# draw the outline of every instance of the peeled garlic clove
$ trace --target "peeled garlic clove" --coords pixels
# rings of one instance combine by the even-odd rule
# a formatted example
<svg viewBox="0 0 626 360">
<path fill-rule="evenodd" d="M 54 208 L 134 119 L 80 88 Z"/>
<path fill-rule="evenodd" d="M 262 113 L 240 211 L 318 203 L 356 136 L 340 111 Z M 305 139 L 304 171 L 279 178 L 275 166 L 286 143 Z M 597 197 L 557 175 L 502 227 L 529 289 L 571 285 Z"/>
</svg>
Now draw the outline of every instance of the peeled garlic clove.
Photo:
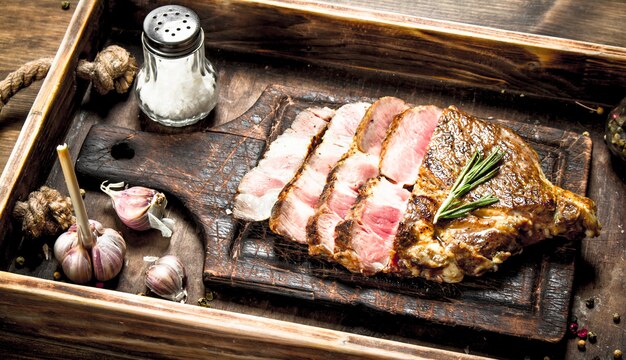
<svg viewBox="0 0 626 360">
<path fill-rule="evenodd" d="M 164 211 L 167 204 L 167 200 L 164 194 L 148 188 L 137 186 L 128 189 L 117 191 L 113 189 L 118 188 L 124 188 L 124 182 L 105 185 L 106 181 L 101 184 L 101 190 L 111 197 L 114 209 L 122 222 L 127 226 L 132 229 L 140 231 L 147 230 L 151 228 L 159 229 L 164 237 L 171 237 L 171 226 L 167 227 L 167 222 L 162 221 L 164 216 Z"/>
<path fill-rule="evenodd" d="M 68 279 L 78 284 L 83 284 L 89 282 L 92 277 L 92 266 L 89 254 L 85 248 L 81 246 L 77 246 L 69 249 L 66 253 L 61 263 L 64 273 Z"/>
<path fill-rule="evenodd" d="M 166 299 L 178 302 L 185 302 L 187 297 L 187 293 L 184 287 L 186 278 L 184 267 L 181 261 L 176 257 L 172 255 L 168 255 L 160 258 L 151 266 L 150 266 L 146 272 L 145 284 L 154 293 Z"/>
<path fill-rule="evenodd" d="M 123 267 L 126 250 L 126 244 L 122 236 L 116 231 L 110 228 L 105 228 L 102 234 L 97 238 L 95 246 L 91 250 L 93 265 L 93 270 L 95 277 L 98 281 L 107 281 L 117 276 Z"/>
</svg>

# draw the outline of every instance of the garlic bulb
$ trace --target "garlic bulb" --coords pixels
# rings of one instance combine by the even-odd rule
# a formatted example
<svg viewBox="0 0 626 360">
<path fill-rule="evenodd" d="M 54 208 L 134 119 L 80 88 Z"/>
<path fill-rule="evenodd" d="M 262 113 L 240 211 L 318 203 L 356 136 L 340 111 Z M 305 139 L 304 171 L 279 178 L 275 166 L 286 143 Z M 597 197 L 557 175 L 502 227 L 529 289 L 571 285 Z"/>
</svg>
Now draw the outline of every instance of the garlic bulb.
<svg viewBox="0 0 626 360">
<path fill-rule="evenodd" d="M 154 293 L 166 299 L 184 303 L 187 297 L 187 292 L 185 288 L 186 278 L 185 270 L 181 261 L 176 256 L 168 255 L 158 259 L 154 264 L 150 266 L 146 272 L 145 284 Z"/>
<path fill-rule="evenodd" d="M 123 265 L 126 249 L 125 241 L 119 233 L 112 229 L 103 227 L 101 223 L 89 219 L 90 233 L 95 240 L 92 249 L 86 247 L 76 224 L 72 225 L 68 230 L 57 238 L 54 247 L 54 255 L 61 265 L 66 276 L 75 283 L 82 284 L 89 282 L 94 276 L 99 281 L 109 281 L 119 274 Z"/>
<path fill-rule="evenodd" d="M 164 194 L 148 188 L 137 186 L 118 191 L 113 189 L 120 189 L 125 187 L 123 182 L 105 185 L 106 181 L 101 184 L 101 190 L 111 197 L 114 209 L 122 222 L 127 226 L 132 229 L 140 231 L 147 230 L 152 228 L 160 230 L 163 237 L 171 237 L 174 221 L 168 218 L 164 218 L 164 211 L 167 204 L 167 200 Z"/>
</svg>

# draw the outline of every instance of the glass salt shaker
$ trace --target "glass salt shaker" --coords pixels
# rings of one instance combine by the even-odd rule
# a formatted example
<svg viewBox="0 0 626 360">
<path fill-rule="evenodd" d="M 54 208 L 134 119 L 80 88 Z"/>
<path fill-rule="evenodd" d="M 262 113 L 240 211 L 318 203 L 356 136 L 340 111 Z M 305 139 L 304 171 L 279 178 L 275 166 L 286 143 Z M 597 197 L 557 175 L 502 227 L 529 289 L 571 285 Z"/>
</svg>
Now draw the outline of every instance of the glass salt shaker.
<svg viewBox="0 0 626 360">
<path fill-rule="evenodd" d="M 144 18 L 142 39 L 144 58 L 144 63 L 137 76 L 136 91 L 140 108 L 149 118 L 164 125 L 178 127 L 194 124 L 209 114 L 217 103 L 217 89 L 216 74 L 212 65 L 205 56 L 204 47 L 204 34 L 197 14 L 186 7 L 175 5 L 170 5 L 154 9 Z"/>
</svg>

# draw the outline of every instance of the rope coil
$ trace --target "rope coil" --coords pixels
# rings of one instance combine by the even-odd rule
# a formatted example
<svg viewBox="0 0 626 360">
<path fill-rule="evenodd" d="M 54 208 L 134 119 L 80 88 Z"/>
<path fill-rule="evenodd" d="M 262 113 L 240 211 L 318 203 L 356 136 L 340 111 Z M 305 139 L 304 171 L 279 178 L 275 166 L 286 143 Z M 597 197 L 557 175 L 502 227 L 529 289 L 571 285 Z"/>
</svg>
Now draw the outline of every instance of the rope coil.
<svg viewBox="0 0 626 360">
<path fill-rule="evenodd" d="M 93 62 L 80 59 L 76 72 L 78 77 L 91 81 L 94 87 L 99 94 L 103 95 L 115 89 L 117 93 L 126 93 L 130 87 L 138 70 L 138 65 L 133 55 L 123 48 L 116 45 L 112 45 L 97 54 Z M 26 63 L 0 82 L 0 111 L 10 98 L 22 89 L 30 86 L 33 82 L 45 78 L 49 71 L 53 60 L 52 58 L 43 58 Z"/>
</svg>

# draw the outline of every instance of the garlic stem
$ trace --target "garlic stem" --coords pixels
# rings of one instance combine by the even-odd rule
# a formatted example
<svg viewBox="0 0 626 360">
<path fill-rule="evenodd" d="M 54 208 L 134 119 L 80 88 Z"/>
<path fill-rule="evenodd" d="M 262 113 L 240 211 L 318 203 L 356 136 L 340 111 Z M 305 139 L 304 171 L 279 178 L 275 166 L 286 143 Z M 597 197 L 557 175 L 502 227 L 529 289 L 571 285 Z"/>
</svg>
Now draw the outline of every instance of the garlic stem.
<svg viewBox="0 0 626 360">
<path fill-rule="evenodd" d="M 80 190 L 74 168 L 68 149 L 67 144 L 57 145 L 57 152 L 66 183 L 77 220 L 78 228 L 81 233 L 82 245 L 88 249 L 91 249 L 96 242 L 90 229 L 88 218 L 84 202 L 80 194 Z"/>
</svg>

